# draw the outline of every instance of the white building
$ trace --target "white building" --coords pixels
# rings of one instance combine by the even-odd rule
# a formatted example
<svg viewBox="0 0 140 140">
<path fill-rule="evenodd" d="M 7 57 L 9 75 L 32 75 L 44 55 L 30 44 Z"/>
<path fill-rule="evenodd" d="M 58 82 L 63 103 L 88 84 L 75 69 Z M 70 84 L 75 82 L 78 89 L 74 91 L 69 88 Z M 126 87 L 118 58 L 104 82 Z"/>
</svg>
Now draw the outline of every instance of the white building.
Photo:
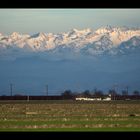
<svg viewBox="0 0 140 140">
<path fill-rule="evenodd" d="M 81 97 L 77 97 L 76 100 L 83 100 L 90 101 L 101 100 L 101 98 L 87 98 Z"/>
<path fill-rule="evenodd" d="M 107 97 L 103 99 L 101 98 L 92 98 L 82 97 L 78 97 L 74 99 L 76 100 L 79 101 L 77 100 L 82 101 L 80 100 L 89 101 L 102 101 L 100 100 L 106 101 L 110 101 L 111 99 L 111 97 Z"/>
<path fill-rule="evenodd" d="M 106 101 L 110 101 L 111 99 L 111 97 L 108 97 L 102 100 Z"/>
</svg>

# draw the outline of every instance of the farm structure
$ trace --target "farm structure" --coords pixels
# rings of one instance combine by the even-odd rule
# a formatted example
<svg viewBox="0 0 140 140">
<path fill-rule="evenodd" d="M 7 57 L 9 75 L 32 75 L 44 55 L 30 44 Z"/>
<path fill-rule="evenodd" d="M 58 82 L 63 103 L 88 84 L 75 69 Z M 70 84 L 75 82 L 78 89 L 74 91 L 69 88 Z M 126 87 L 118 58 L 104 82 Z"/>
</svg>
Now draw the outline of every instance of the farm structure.
<svg viewBox="0 0 140 140">
<path fill-rule="evenodd" d="M 83 100 L 88 101 L 93 101 L 97 100 L 98 101 L 102 99 L 100 98 L 82 98 L 78 97 L 80 98 L 75 98 L 75 100 L 81 100 L 79 101 Z"/>
</svg>

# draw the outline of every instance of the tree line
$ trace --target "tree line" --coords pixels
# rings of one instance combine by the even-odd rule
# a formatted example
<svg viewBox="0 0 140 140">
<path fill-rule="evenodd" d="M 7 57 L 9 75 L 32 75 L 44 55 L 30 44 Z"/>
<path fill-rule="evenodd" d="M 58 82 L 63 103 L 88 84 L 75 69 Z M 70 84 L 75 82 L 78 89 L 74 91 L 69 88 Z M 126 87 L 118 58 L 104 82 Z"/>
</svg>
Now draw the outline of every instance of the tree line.
<svg viewBox="0 0 140 140">
<path fill-rule="evenodd" d="M 84 97 L 90 97 L 95 96 L 102 97 L 106 95 L 107 95 L 107 94 L 106 94 L 101 90 L 99 90 L 95 89 L 94 91 L 86 90 L 82 92 L 78 93 L 80 92 L 73 92 L 70 90 L 66 90 L 60 94 L 64 97 L 70 98 L 75 96 Z M 116 92 L 116 90 L 110 90 L 108 91 L 108 95 L 113 95 L 113 96 L 116 95 L 121 95 L 125 96 L 129 95 L 128 92 L 128 90 L 122 90 L 122 93 L 121 94 Z M 134 90 L 132 93 L 132 95 L 136 95 L 136 96 L 140 95 L 140 92 L 138 90 Z"/>
</svg>

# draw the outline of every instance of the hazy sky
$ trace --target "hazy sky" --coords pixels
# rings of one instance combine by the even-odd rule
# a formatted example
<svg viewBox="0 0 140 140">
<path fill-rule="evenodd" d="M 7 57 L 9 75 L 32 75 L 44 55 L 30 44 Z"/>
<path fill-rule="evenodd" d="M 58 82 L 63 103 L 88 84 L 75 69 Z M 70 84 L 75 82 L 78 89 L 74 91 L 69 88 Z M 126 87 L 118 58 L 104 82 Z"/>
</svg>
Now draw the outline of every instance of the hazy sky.
<svg viewBox="0 0 140 140">
<path fill-rule="evenodd" d="M 0 32 L 4 34 L 9 34 L 15 31 L 18 32 L 23 33 L 27 33 L 31 34 L 39 32 L 44 32 L 46 33 L 51 32 L 55 33 L 68 31 L 73 28 L 81 29 L 88 28 L 95 29 L 104 26 L 108 25 L 117 26 L 139 27 L 140 27 L 140 9 L 0 9 Z"/>
</svg>

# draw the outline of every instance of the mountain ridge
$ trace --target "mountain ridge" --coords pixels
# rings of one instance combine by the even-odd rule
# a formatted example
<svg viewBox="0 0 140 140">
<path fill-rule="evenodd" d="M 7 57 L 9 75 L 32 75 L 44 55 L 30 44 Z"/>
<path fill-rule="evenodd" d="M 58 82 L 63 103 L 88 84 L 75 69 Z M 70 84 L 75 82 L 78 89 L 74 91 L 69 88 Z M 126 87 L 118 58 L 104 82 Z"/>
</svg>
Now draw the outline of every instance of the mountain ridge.
<svg viewBox="0 0 140 140">
<path fill-rule="evenodd" d="M 25 34 L 21 34 L 18 32 L 14 32 L 8 36 L 0 34 L 0 58 L 3 58 L 4 54 L 6 56 L 5 57 L 9 55 L 13 56 L 14 55 L 18 57 L 19 57 L 21 53 L 23 55 L 29 53 L 46 53 L 46 55 L 51 53 L 64 54 L 70 52 L 74 53 L 75 54 L 79 53 L 83 55 L 86 55 L 97 56 L 100 54 L 108 53 L 106 54 L 111 55 L 116 55 L 121 53 L 124 54 L 127 52 L 129 43 L 132 49 L 132 46 L 139 49 L 140 47 L 140 28 L 136 28 L 120 27 L 105 26 L 95 30 L 88 28 L 81 30 L 76 29 L 72 29 L 68 32 L 56 33 L 58 34 L 50 33 L 44 33 L 42 32 L 31 35 Z M 123 45 L 123 50 L 122 48 Z"/>
</svg>

